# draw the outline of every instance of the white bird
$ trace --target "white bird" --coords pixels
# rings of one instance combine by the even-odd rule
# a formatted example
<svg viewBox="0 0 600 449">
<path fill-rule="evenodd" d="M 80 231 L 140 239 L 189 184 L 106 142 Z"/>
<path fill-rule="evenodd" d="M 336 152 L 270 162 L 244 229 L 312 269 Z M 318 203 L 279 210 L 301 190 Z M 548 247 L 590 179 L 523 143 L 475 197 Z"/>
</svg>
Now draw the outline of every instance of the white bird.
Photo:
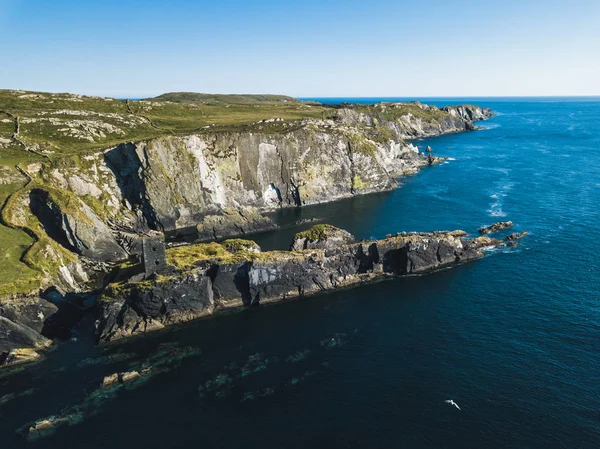
<svg viewBox="0 0 600 449">
<path fill-rule="evenodd" d="M 448 403 L 454 406 L 459 410 L 461 410 L 459 406 L 452 400 L 450 399 L 451 400 L 446 400 L 443 402 Z"/>
</svg>

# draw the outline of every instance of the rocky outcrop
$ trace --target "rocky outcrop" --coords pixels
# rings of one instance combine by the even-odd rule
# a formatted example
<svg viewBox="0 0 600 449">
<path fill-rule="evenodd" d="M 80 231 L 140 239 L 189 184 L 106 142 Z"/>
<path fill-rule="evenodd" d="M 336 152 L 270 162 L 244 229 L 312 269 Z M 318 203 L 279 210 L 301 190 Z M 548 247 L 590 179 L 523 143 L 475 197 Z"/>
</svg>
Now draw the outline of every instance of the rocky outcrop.
<svg viewBox="0 0 600 449">
<path fill-rule="evenodd" d="M 331 249 L 344 244 L 355 243 L 355 238 L 353 235 L 346 231 L 327 224 L 317 225 L 306 231 L 296 234 L 290 248 L 293 251 L 299 251 L 309 249 Z"/>
<path fill-rule="evenodd" d="M 417 101 L 410 103 L 381 103 L 370 107 L 351 105 L 338 111 L 338 119 L 342 122 L 356 127 L 369 128 L 383 130 L 385 135 L 392 135 L 401 139 L 411 139 L 428 137 L 471 130 L 475 129 L 473 121 L 484 120 L 494 115 L 492 110 L 471 105 L 464 105 L 439 108 L 431 105 L 423 104 Z"/>
<path fill-rule="evenodd" d="M 503 222 L 498 222 L 488 226 L 479 229 L 479 233 L 483 235 L 498 232 L 505 229 L 514 227 L 514 223 L 511 221 L 505 221 Z"/>
<path fill-rule="evenodd" d="M 528 235 L 529 235 L 528 231 L 524 231 L 520 233 L 513 233 L 504 238 L 503 241 L 504 241 L 506 246 L 510 247 L 514 247 L 518 246 L 519 242 L 520 239 Z"/>
<path fill-rule="evenodd" d="M 57 311 L 57 307 L 47 301 L 37 298 L 15 298 L 10 300 L 4 300 L 0 302 L 0 365 L 12 365 L 32 361 L 40 357 L 39 351 L 44 349 L 51 345 L 51 341 L 41 335 L 46 319 Z"/>
<path fill-rule="evenodd" d="M 30 205 L 32 213 L 36 216 L 44 228 L 48 236 L 74 252 L 89 259 L 99 261 L 114 261 L 123 260 L 128 257 L 127 251 L 117 242 L 116 237 L 105 223 L 93 212 L 89 206 L 76 197 L 70 199 L 69 209 L 61 208 L 60 203 L 52 198 L 52 193 L 39 189 L 33 189 L 30 194 Z"/>
<path fill-rule="evenodd" d="M 458 106 L 452 106 L 444 107 L 440 108 L 454 117 L 456 117 L 466 121 L 474 122 L 488 119 L 494 115 L 492 110 L 488 108 L 483 108 L 472 105 L 460 105 Z"/>
<path fill-rule="evenodd" d="M 402 233 L 382 240 L 353 243 L 346 232 L 332 228 L 330 240 L 325 236 L 307 240 L 322 248 L 261 253 L 244 251 L 233 254 L 216 244 L 195 245 L 181 249 L 170 249 L 168 255 L 170 262 L 178 266 L 176 271 L 145 282 L 125 282 L 109 286 L 101 302 L 101 311 L 97 330 L 100 341 L 108 342 L 162 328 L 166 325 L 186 321 L 212 313 L 216 310 L 243 305 L 255 305 L 287 298 L 302 296 L 368 281 L 381 277 L 420 274 L 479 258 L 484 255 L 483 248 L 503 244 L 502 240 L 493 239 L 485 236 L 469 240 L 463 231 L 423 233 Z M 303 241 L 299 246 L 304 247 L 307 241 L 297 236 L 295 243 Z"/>
</svg>

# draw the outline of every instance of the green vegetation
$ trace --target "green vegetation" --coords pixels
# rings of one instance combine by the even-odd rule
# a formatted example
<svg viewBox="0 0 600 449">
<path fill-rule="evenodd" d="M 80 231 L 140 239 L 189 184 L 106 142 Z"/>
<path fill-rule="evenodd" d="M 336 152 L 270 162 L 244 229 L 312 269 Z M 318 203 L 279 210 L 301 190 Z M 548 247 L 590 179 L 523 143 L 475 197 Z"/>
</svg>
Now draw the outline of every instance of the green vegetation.
<svg viewBox="0 0 600 449">
<path fill-rule="evenodd" d="M 296 99 L 288 96 L 278 95 L 222 94 L 208 94 L 188 92 L 175 92 L 163 94 L 157 97 L 146 99 L 149 101 L 164 101 L 186 103 L 197 103 L 211 105 L 223 105 L 227 104 L 244 105 L 268 104 L 281 103 L 300 103 Z"/>
<path fill-rule="evenodd" d="M 336 230 L 340 229 L 336 227 L 328 224 L 318 224 L 305 231 L 296 234 L 294 239 L 307 239 L 313 241 L 323 240 L 327 238 L 330 232 Z"/>
<path fill-rule="evenodd" d="M 203 261 L 218 259 L 222 261 L 233 261 L 234 255 L 228 251 L 223 245 L 215 242 L 211 242 L 173 248 L 167 250 L 167 263 L 181 270 L 185 270 L 196 266 Z"/>
<path fill-rule="evenodd" d="M 228 130 L 251 125 L 262 120 L 279 118 L 290 121 L 306 118 L 322 118 L 327 110 L 321 106 L 305 104 L 290 97 L 271 95 L 217 95 L 182 93 L 166 94 L 155 99 L 132 101 L 67 94 L 59 94 L 6 90 L 0 90 L 0 111 L 7 111 L 20 119 L 20 139 L 31 148 L 51 158 L 92 149 L 106 148 L 122 142 L 145 140 L 164 135 L 198 133 L 223 129 Z M 8 114 L 0 113 L 0 139 L 10 139 L 14 130 L 14 120 Z M 26 151 L 21 146 L 11 142 L 12 149 L 20 149 L 25 157 Z M 0 154 L 0 164 L 4 164 L 4 150 Z"/>
<path fill-rule="evenodd" d="M 377 150 L 377 146 L 371 141 L 364 137 L 362 134 L 352 132 L 348 133 L 347 137 L 353 152 L 362 154 L 368 156 L 372 157 L 376 154 Z"/>
<path fill-rule="evenodd" d="M 236 238 L 237 239 L 229 239 L 225 240 L 221 243 L 229 252 L 234 253 L 242 251 L 250 251 L 259 252 L 260 248 L 258 244 L 254 241 Z"/>
<path fill-rule="evenodd" d="M 367 187 L 369 185 L 357 174 L 356 173 L 353 177 L 352 182 L 352 186 L 354 190 L 359 191 Z"/>
<path fill-rule="evenodd" d="M 182 271 L 184 271 L 201 266 L 205 262 L 210 262 L 226 264 L 237 264 L 246 261 L 260 261 L 267 262 L 292 260 L 299 257 L 301 258 L 305 257 L 305 253 L 313 253 L 315 250 L 295 251 L 277 251 L 257 252 L 254 250 L 242 249 L 248 243 L 258 246 L 255 242 L 239 239 L 232 239 L 221 244 L 215 242 L 194 244 L 167 249 L 167 263 Z M 231 249 L 227 248 L 227 244 Z"/>
<path fill-rule="evenodd" d="M 19 293 L 17 292 L 29 291 L 37 287 L 39 273 L 20 260 L 22 256 L 34 241 L 28 234 L 19 229 L 9 228 L 0 223 L 0 256 L 2 259 L 2 266 L 0 278 L 0 296 Z M 8 184 L 10 185 L 0 185 L 0 204 L 4 204 L 8 196 L 18 189 L 23 185 Z"/>
<path fill-rule="evenodd" d="M 0 270 L 0 296 L 15 294 L 28 293 L 40 286 L 44 277 L 48 274 L 54 275 L 58 270 L 60 266 L 76 261 L 76 256 L 46 235 L 42 226 L 34 215 L 29 212 L 28 208 L 24 210 L 22 206 L 28 204 L 26 197 L 29 193 L 30 189 L 35 188 L 37 184 L 32 182 L 24 186 L 11 186 L 6 189 L 0 189 L 10 196 L 3 201 L 2 218 L 3 223 L 0 227 L 0 253 L 4 258 L 6 269 Z M 58 189 L 51 189 L 50 195 L 54 202 L 58 197 L 68 207 L 73 206 L 74 194 Z M 4 226 L 9 222 L 13 227 Z"/>
<path fill-rule="evenodd" d="M 359 104 L 353 105 L 349 105 L 348 108 L 352 109 L 372 115 L 386 121 L 395 121 L 409 113 L 416 117 L 424 120 L 431 121 L 442 119 L 448 117 L 448 114 L 436 108 L 433 108 L 426 105 L 421 105 L 415 101 L 411 103 L 381 103 L 373 105 L 363 105 Z"/>
</svg>

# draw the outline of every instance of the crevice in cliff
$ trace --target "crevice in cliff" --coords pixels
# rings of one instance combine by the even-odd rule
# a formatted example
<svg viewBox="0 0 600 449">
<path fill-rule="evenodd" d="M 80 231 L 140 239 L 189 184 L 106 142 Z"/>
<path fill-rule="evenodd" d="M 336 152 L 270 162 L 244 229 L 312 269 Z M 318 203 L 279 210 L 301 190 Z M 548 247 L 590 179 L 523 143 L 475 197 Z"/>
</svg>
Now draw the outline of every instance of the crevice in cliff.
<svg viewBox="0 0 600 449">
<path fill-rule="evenodd" d="M 29 194 L 29 204 L 31 212 L 39 221 L 47 235 L 62 246 L 70 251 L 79 253 L 77 245 L 76 235 L 70 227 L 68 221 L 64 219 L 62 213 L 58 207 L 50 200 L 48 192 L 40 189 L 32 189 Z"/>
<path fill-rule="evenodd" d="M 249 274 L 252 267 L 252 262 L 248 261 L 242 264 L 236 271 L 233 282 L 238 292 L 240 293 L 242 301 L 245 306 L 249 306 L 253 304 L 250 288 L 250 279 Z"/>
<path fill-rule="evenodd" d="M 350 191 L 352 195 L 356 194 L 355 185 L 355 170 L 353 156 L 352 145 L 350 141 L 348 139 L 347 146 L 347 154 L 350 164 Z"/>
<path fill-rule="evenodd" d="M 113 172 L 122 196 L 124 202 L 129 203 L 130 207 L 135 210 L 140 210 L 143 218 L 150 229 L 159 230 L 163 230 L 163 226 L 160 222 L 148 196 L 146 185 L 146 181 L 148 168 L 144 166 L 137 153 L 135 143 L 122 144 L 104 154 L 104 159 L 107 167 Z M 144 153 L 147 162 L 148 158 L 145 148 Z"/>
<path fill-rule="evenodd" d="M 280 161 L 280 175 L 282 184 L 285 185 L 286 189 L 285 198 L 288 205 L 294 205 L 298 207 L 302 206 L 302 201 L 299 188 L 305 184 L 296 181 L 292 175 L 292 171 L 289 166 L 286 166 L 283 156 L 279 150 L 279 147 L 275 146 L 275 149 Z M 281 193 L 279 189 L 278 193 L 278 197 L 281 198 Z"/>
</svg>

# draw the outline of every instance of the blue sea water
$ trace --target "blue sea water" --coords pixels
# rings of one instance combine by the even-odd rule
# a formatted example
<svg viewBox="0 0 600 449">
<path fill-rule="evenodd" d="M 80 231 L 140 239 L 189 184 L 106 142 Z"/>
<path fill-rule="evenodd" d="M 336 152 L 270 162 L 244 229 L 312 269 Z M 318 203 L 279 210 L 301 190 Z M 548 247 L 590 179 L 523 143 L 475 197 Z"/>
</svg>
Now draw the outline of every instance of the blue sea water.
<svg viewBox="0 0 600 449">
<path fill-rule="evenodd" d="M 403 230 L 463 229 L 474 234 L 480 226 L 503 220 L 515 221 L 515 230 L 531 232 L 516 249 L 495 250 L 482 260 L 426 276 L 392 280 L 295 301 L 284 302 L 209 319 L 106 349 L 97 348 L 87 333 L 57 347 L 43 362 L 16 373 L 0 374 L 0 439 L 2 447 L 171 448 L 283 448 L 600 448 L 600 238 L 598 206 L 600 202 L 600 98 L 483 98 L 475 99 L 422 99 L 438 105 L 468 102 L 492 108 L 498 116 L 481 123 L 482 130 L 416 142 L 420 146 L 432 145 L 435 154 L 451 160 L 404 179 L 396 191 L 281 212 L 274 216 L 283 226 L 311 217 L 343 227 L 361 238 L 377 238 Z M 42 440 L 26 442 L 15 430 L 35 419 L 60 414 L 86 402 L 105 374 L 127 370 L 161 350 L 171 351 L 174 345 L 198 347 L 202 354 L 186 358 L 137 388 L 121 388 L 86 409 L 83 421 L 64 426 Z M 255 236 L 265 249 L 286 247 L 293 233 L 310 224 Z M 106 362 L 99 358 L 121 353 L 123 360 Z M 461 410 L 443 402 L 453 398 Z"/>
</svg>

